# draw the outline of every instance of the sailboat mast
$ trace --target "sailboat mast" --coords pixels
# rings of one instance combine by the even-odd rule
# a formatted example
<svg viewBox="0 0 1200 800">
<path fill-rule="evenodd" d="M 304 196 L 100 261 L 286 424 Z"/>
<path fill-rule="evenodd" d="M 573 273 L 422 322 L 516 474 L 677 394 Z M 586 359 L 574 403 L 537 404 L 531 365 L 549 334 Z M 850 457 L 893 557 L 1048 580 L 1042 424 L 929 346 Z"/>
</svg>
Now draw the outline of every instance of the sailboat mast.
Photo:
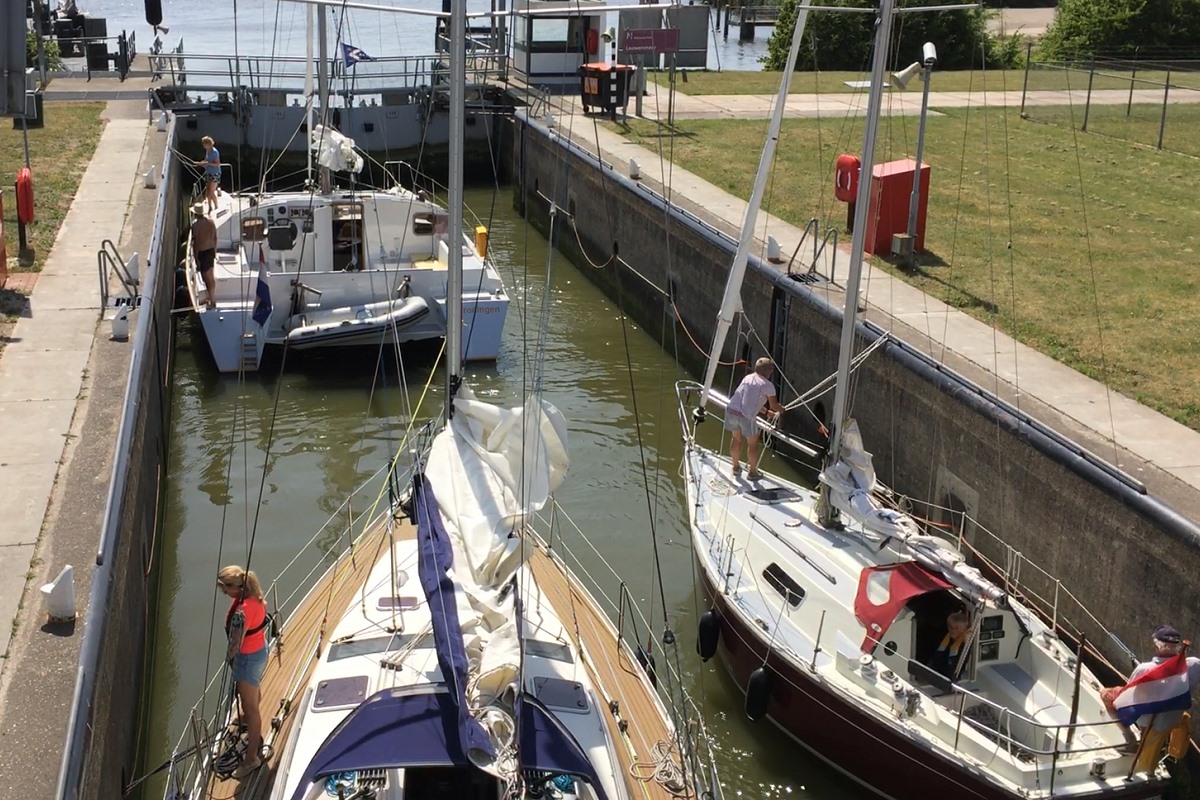
<svg viewBox="0 0 1200 800">
<path fill-rule="evenodd" d="M 447 417 L 451 414 L 453 397 L 461 380 L 462 336 L 463 179 L 465 100 L 465 42 L 466 20 L 465 0 L 451 0 L 450 43 L 447 53 L 449 61 L 449 158 L 448 199 L 449 225 L 447 295 L 446 299 L 447 319 L 446 351 L 447 355 Z"/>
<path fill-rule="evenodd" d="M 313 61 L 314 9 L 313 5 L 306 5 L 306 32 L 305 73 L 304 93 L 306 109 L 306 159 L 306 182 L 307 186 L 312 186 L 312 168 L 313 164 L 312 135 L 314 116 L 313 76 L 314 68 Z"/>
<path fill-rule="evenodd" d="M 327 23 L 324 8 L 321 8 L 318 17 L 318 48 L 317 75 L 321 112 L 321 125 L 327 129 L 329 117 L 329 87 L 327 37 Z M 331 186 L 331 178 L 329 168 L 322 166 L 320 170 L 320 192 L 329 193 Z"/>
<path fill-rule="evenodd" d="M 699 409 L 703 409 L 707 401 L 728 332 L 735 314 L 741 310 L 741 291 L 758 214 L 764 194 L 780 133 L 786 101 L 806 23 L 811 0 L 802 0 L 798 10 L 791 44 L 769 126 L 767 139 L 762 152 L 751 196 L 747 206 L 739 238 L 718 316 L 717 325 L 709 355 Z"/>
<path fill-rule="evenodd" d="M 894 0 L 880 0 L 870 81 L 860 176 L 857 193 L 849 268 L 845 289 L 846 295 L 841 333 L 829 455 L 831 461 L 837 459 L 847 412 L 851 358 L 857 318 L 857 307 L 869 213 L 871 185 L 878 128 L 885 77 L 888 45 L 893 19 Z M 823 493 L 828 492 L 823 484 Z"/>
</svg>

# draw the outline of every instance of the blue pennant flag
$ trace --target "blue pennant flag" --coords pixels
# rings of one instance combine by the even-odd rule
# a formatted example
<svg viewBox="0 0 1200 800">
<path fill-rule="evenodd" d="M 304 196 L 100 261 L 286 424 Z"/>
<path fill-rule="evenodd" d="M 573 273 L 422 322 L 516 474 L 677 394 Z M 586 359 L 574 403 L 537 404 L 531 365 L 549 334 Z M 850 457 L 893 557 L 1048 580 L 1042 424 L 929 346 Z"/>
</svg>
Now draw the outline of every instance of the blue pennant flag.
<svg viewBox="0 0 1200 800">
<path fill-rule="evenodd" d="M 358 63 L 377 60 L 375 58 L 367 54 L 359 48 L 346 43 L 341 43 L 342 54 L 345 68 L 350 69 Z"/>
<path fill-rule="evenodd" d="M 252 320 L 263 327 L 269 319 L 273 308 L 266 278 L 265 263 L 260 263 L 256 289 L 256 300 L 252 314 Z"/>
</svg>

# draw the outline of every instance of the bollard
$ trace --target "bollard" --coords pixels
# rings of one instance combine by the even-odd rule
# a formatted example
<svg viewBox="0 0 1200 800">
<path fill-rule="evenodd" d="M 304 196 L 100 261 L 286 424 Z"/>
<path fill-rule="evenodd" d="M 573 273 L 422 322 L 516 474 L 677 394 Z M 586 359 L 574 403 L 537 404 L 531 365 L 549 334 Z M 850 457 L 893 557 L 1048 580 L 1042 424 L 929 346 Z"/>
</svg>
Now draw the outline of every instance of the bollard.
<svg viewBox="0 0 1200 800">
<path fill-rule="evenodd" d="M 4 192 L 0 189 L 0 288 L 4 287 L 6 283 L 8 274 L 7 269 L 7 260 L 6 237 L 4 226 Z"/>
<path fill-rule="evenodd" d="M 44 598 L 50 622 L 56 624 L 72 623 L 76 618 L 75 591 L 72 566 L 68 564 L 64 566 L 62 570 L 53 582 L 45 584 L 41 587 L 41 592 Z"/>
<path fill-rule="evenodd" d="M 133 308 L 127 304 L 123 304 L 118 309 L 111 322 L 111 338 L 115 341 L 127 341 L 129 338 L 129 315 Z"/>
</svg>

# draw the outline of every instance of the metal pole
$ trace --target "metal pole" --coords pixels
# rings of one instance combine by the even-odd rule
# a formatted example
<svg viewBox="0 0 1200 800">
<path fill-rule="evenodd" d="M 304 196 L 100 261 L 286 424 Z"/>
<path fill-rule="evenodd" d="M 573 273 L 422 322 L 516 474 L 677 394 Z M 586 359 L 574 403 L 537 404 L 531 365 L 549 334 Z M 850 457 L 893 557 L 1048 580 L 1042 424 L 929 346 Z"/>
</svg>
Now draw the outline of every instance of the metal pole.
<svg viewBox="0 0 1200 800">
<path fill-rule="evenodd" d="M 34 28 L 35 32 L 40 85 L 39 83 L 39 89 L 44 89 L 47 83 L 46 74 L 46 64 L 44 42 L 44 33 L 42 27 L 42 19 L 43 17 L 41 0 L 33 0 L 34 20 Z"/>
<path fill-rule="evenodd" d="M 324 8 L 320 7 L 317 12 L 318 30 L 318 54 L 317 69 L 318 89 L 321 111 L 321 125 L 327 128 L 329 121 L 329 90 L 327 32 L 327 22 Z M 331 181 L 330 170 L 326 167 L 320 167 L 320 191 L 328 194 L 331 190 Z"/>
<path fill-rule="evenodd" d="M 1085 106 L 1084 116 L 1081 128 L 1081 131 L 1086 132 L 1090 110 L 1090 101 L 1091 97 L 1095 71 L 1095 59 L 1093 58 L 1091 62 Z"/>
<path fill-rule="evenodd" d="M 831 418 L 833 428 L 826 463 L 834 464 L 840 456 L 840 446 L 849 399 L 850 365 L 857 319 L 858 298 L 864 254 L 878 127 L 885 76 L 887 53 L 893 21 L 894 0 L 881 0 L 876 23 L 874 54 L 869 89 L 866 123 L 847 281 L 845 289 L 846 294 L 840 338 L 838 366 L 833 412 Z M 820 522 L 826 526 L 835 524 L 839 512 L 830 501 L 828 484 L 822 484 L 818 508 Z"/>
<path fill-rule="evenodd" d="M 1131 74 L 1130 87 L 1127 105 L 1127 117 L 1131 115 L 1131 109 L 1138 63 L 1137 59 L 1138 55 L 1138 50 L 1136 47 L 1135 49 L 1132 72 Z"/>
<path fill-rule="evenodd" d="M 911 246 L 907 257 L 910 266 L 916 262 L 916 231 L 920 194 L 920 185 L 922 170 L 922 162 L 932 70 L 932 66 L 922 66 L 921 77 L 923 83 L 922 100 L 916 148 L 914 178 L 910 196 L 909 213 L 907 223 L 907 235 Z"/>
<path fill-rule="evenodd" d="M 462 303 L 463 193 L 463 171 L 465 115 L 465 58 L 466 0 L 455 0 L 451 3 L 449 59 L 449 159 L 448 196 L 449 227 L 447 290 L 447 387 L 446 408 L 447 420 L 452 415 L 454 397 L 461 381 L 462 339 L 463 312 Z"/>
<path fill-rule="evenodd" d="M 643 84 L 646 75 L 645 68 L 645 55 L 638 54 L 638 67 L 637 78 L 634 83 L 636 92 L 635 107 L 635 115 L 640 118 L 643 116 Z"/>
<path fill-rule="evenodd" d="M 1023 82 L 1020 116 L 1022 119 L 1026 118 L 1025 108 L 1031 62 L 1032 43 L 1028 42 L 1026 49 L 1026 64 Z"/>
<path fill-rule="evenodd" d="M 1159 137 L 1158 135 L 1157 149 L 1162 149 L 1165 132 L 1165 128 L 1167 115 L 1167 108 L 1169 97 L 1171 70 L 1168 68 L 1165 80 L 1163 102 L 1160 122 Z"/>
</svg>

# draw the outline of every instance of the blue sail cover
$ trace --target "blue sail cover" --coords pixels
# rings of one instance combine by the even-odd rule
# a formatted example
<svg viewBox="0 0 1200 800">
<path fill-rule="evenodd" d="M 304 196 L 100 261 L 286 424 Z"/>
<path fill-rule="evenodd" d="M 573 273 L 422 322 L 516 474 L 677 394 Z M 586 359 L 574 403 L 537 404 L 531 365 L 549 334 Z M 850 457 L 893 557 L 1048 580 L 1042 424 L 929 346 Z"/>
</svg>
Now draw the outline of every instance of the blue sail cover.
<svg viewBox="0 0 1200 800">
<path fill-rule="evenodd" d="M 465 695 L 468 665 L 457 609 L 454 583 L 447 573 L 453 565 L 453 553 L 448 534 L 442 523 L 436 498 L 426 485 L 424 475 L 417 474 L 414 478 L 414 500 L 418 529 L 419 577 L 430 611 L 438 663 L 451 698 L 457 710 L 460 749 L 477 765 L 491 764 L 495 759 L 495 750 L 486 732 L 469 712 Z"/>
<path fill-rule="evenodd" d="M 312 782 L 337 773 L 370 769 L 405 768 L 423 766 L 467 766 L 469 761 L 460 744 L 458 708 L 445 692 L 426 688 L 415 690 L 407 687 L 382 690 L 369 697 L 344 719 L 325 741 L 308 766 L 293 796 L 293 800 L 302 800 Z"/>
<path fill-rule="evenodd" d="M 523 769 L 554 773 L 563 773 L 580 777 L 590 785 L 600 800 L 607 800 L 606 793 L 592 764 L 574 737 L 549 710 L 543 703 L 523 691 L 517 700 L 517 727 L 519 762 Z"/>
</svg>

